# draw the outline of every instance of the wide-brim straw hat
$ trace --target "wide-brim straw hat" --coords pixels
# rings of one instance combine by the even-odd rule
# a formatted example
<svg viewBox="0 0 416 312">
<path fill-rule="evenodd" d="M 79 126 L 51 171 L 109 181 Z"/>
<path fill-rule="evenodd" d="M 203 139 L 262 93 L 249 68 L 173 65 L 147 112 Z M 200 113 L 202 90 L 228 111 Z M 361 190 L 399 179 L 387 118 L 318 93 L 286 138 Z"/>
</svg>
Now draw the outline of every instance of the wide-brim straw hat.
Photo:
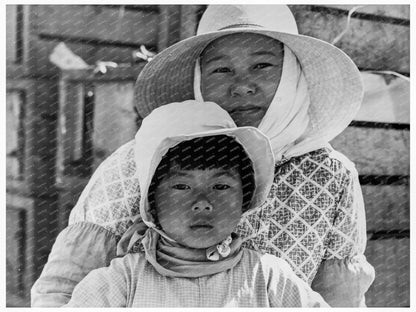
<svg viewBox="0 0 416 312">
<path fill-rule="evenodd" d="M 169 149 L 184 141 L 202 137 L 224 135 L 233 137 L 244 149 L 252 163 L 254 174 L 255 188 L 253 196 L 247 211 L 260 206 L 267 199 L 274 177 L 274 157 L 269 139 L 261 131 L 254 127 L 237 127 L 229 114 L 218 105 L 212 102 L 200 102 L 189 100 L 178 103 L 172 103 L 158 108 L 145 118 L 135 137 L 135 158 L 140 186 L 141 194 L 140 211 L 143 219 L 146 223 L 153 222 L 147 197 L 151 180 L 163 156 L 167 153 Z"/>
<path fill-rule="evenodd" d="M 147 116 L 153 109 L 171 102 L 178 102 L 194 98 L 194 76 L 195 64 L 201 53 L 210 42 L 221 37 L 237 33 L 250 33 L 264 35 L 280 41 L 293 51 L 299 62 L 306 79 L 311 103 L 308 110 L 309 120 L 308 128 L 304 132 L 309 137 L 323 136 L 327 132 L 338 134 L 347 127 L 359 109 L 363 95 L 363 85 L 359 71 L 351 59 L 342 51 L 336 47 L 324 41 L 309 36 L 299 35 L 295 20 L 293 15 L 287 6 L 277 5 L 211 5 L 206 10 L 199 24 L 197 35 L 181 41 L 169 47 L 158 54 L 146 65 L 138 77 L 135 88 L 135 99 L 139 114 L 143 117 Z"/>
</svg>

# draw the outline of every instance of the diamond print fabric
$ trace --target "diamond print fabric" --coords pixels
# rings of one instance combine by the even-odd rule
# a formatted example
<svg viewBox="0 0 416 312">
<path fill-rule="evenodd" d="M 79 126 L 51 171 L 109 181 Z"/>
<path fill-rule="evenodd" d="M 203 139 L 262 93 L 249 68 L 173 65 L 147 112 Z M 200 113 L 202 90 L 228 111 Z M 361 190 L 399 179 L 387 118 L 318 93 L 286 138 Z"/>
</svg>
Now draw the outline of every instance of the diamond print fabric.
<svg viewBox="0 0 416 312">
<path fill-rule="evenodd" d="M 294 270 L 298 276 L 309 283 L 313 280 L 322 259 L 341 258 L 363 252 L 365 247 L 365 218 L 358 218 L 364 209 L 362 198 L 353 194 L 360 194 L 357 174 L 352 164 L 338 157 L 333 157 L 334 152 L 328 149 L 322 149 L 294 158 L 276 167 L 274 182 L 267 202 L 257 209 L 252 210 L 244 215 L 236 231 L 246 240 L 243 245 L 248 248 L 276 255 L 286 260 Z M 103 162 L 94 174 L 71 213 L 69 224 L 86 221 L 98 224 L 114 233 L 118 239 L 122 236 L 139 212 L 140 193 L 133 153 L 134 141 L 130 141 L 121 147 Z"/>
<path fill-rule="evenodd" d="M 79 200 L 71 213 L 69 220 L 69 224 L 86 221 L 98 224 L 111 231 L 119 239 L 132 223 L 132 218 L 139 214 L 139 205 L 140 199 L 139 182 L 136 173 L 136 166 L 134 160 L 133 140 L 121 147 L 104 161 L 95 172 L 90 181 L 81 195 Z"/>
<path fill-rule="evenodd" d="M 274 184 L 269 195 L 269 202 L 262 207 L 262 212 L 258 217 L 261 222 L 250 216 L 238 226 L 240 234 L 246 235 L 247 222 L 257 220 L 251 224 L 258 224 L 262 222 L 262 226 L 266 229 L 255 238 L 246 243 L 246 247 L 270 253 L 284 258 L 301 278 L 310 283 L 313 279 L 322 259 L 343 258 L 363 251 L 364 247 L 360 242 L 358 227 L 365 227 L 365 221 L 360 223 L 357 216 L 357 210 L 363 209 L 363 204 L 358 201 L 354 203 L 352 195 L 354 186 L 351 171 L 347 169 L 341 161 L 330 157 L 329 150 L 323 149 L 292 159 L 276 168 Z"/>
</svg>

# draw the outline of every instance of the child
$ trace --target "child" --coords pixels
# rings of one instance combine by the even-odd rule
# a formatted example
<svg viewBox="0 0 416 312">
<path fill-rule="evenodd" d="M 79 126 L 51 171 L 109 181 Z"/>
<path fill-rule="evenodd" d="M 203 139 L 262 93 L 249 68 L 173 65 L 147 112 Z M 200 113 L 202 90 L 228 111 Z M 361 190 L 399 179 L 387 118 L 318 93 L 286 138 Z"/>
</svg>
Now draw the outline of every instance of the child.
<svg viewBox="0 0 416 312">
<path fill-rule="evenodd" d="M 237 128 L 229 115 L 213 102 L 200 103 L 187 101 L 180 103 L 173 103 L 154 110 L 144 121 L 136 136 L 136 152 L 135 157 L 142 194 L 140 211 L 141 219 L 135 220 L 135 234 L 128 243 L 130 247 L 140 238 L 142 251 L 114 259 L 108 267 L 94 270 L 80 282 L 67 306 L 74 307 L 208 307 L 264 307 L 327 306 L 322 297 L 296 276 L 287 263 L 283 260 L 271 255 L 264 255 L 241 247 L 242 240 L 233 232 L 244 212 L 253 209 L 265 200 L 273 179 L 274 159 L 268 139 L 258 129 L 251 127 Z"/>
</svg>

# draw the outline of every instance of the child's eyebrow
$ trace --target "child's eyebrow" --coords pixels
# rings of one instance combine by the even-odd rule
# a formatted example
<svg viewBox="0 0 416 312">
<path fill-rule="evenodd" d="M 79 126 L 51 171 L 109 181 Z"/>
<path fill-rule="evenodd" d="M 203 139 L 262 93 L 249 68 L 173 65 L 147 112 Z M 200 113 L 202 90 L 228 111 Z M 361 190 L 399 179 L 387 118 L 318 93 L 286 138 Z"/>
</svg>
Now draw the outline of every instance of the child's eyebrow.
<svg viewBox="0 0 416 312">
<path fill-rule="evenodd" d="M 234 179 L 238 179 L 238 175 L 235 173 L 225 170 L 224 171 L 220 171 L 214 174 L 213 177 L 215 177 L 226 176 Z"/>
<path fill-rule="evenodd" d="M 217 172 L 211 177 L 218 178 L 216 177 L 226 176 L 234 179 L 238 179 L 238 175 L 235 173 L 231 172 L 228 170 L 225 170 Z M 169 173 L 169 177 L 189 177 L 190 175 L 186 170 L 184 171 L 177 171 L 175 170 Z"/>
<path fill-rule="evenodd" d="M 264 50 L 265 51 L 257 51 L 250 54 L 253 56 L 263 56 L 263 55 L 276 57 L 276 56 L 272 51 L 268 51 Z"/>
</svg>

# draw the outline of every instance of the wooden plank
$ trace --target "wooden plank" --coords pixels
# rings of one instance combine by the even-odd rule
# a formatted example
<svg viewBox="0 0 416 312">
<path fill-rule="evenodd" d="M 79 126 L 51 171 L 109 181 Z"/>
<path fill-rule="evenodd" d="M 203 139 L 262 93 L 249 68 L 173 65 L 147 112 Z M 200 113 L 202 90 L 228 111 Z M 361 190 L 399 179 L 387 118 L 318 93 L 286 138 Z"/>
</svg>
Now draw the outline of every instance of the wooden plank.
<svg viewBox="0 0 416 312">
<path fill-rule="evenodd" d="M 67 82 L 64 92 L 65 92 L 65 99 L 63 99 L 65 105 L 64 116 L 62 116 L 65 120 L 65 137 L 64 142 L 68 142 L 65 145 L 65 153 L 69 156 L 68 162 L 79 161 L 83 157 L 83 153 L 84 111 L 84 88 L 82 83 L 77 83 Z"/>
<path fill-rule="evenodd" d="M 329 7 L 342 9 L 348 11 L 355 7 L 360 6 L 355 12 L 370 14 L 380 16 L 390 17 L 410 20 L 410 5 L 352 5 L 333 5 L 325 4 L 324 7 Z"/>
<path fill-rule="evenodd" d="M 30 307 L 30 299 L 29 297 L 23 298 L 12 293 L 7 289 L 6 292 L 6 307 Z"/>
<path fill-rule="evenodd" d="M 17 5 L 6 5 L 6 58 L 6 62 L 9 63 L 14 63 L 16 60 L 16 36 L 17 28 L 16 21 Z"/>
<path fill-rule="evenodd" d="M 20 94 L 21 100 L 24 104 L 24 109 L 25 117 L 22 121 L 21 129 L 23 133 L 21 137 L 24 138 L 22 155 L 24 155 L 23 162 L 23 168 L 24 170 L 20 181 L 7 179 L 7 187 L 9 191 L 16 192 L 23 194 L 29 194 L 32 187 L 35 174 L 34 173 L 34 164 L 33 166 L 34 158 L 30 156 L 33 155 L 33 150 L 34 142 L 36 142 L 37 133 L 33 131 L 35 119 L 39 112 L 34 109 L 35 95 L 35 80 L 27 79 L 16 79 L 8 78 L 6 82 L 6 89 L 8 93 Z M 8 139 L 7 144 L 14 142 Z M 6 131 L 10 131 L 9 125 Z"/>
<path fill-rule="evenodd" d="M 410 28 L 407 26 L 396 25 L 373 21 L 352 18 L 349 29 L 336 45 L 352 58 L 359 68 L 363 69 L 384 70 L 390 70 L 405 73 L 410 73 Z M 295 16 L 298 26 L 300 34 L 312 36 L 331 43 L 337 36 L 343 32 L 347 24 L 347 16 L 343 15 L 341 16 L 323 12 L 312 11 L 311 6 L 295 5 L 290 6 L 290 7 Z"/>
<path fill-rule="evenodd" d="M 35 86 L 35 98 L 28 119 L 34 118 L 29 130 L 36 134 L 32 143 L 32 153 L 28 155 L 32 160 L 34 171 L 32 194 L 34 201 L 33 217 L 29 221 L 33 227 L 33 235 L 34 239 L 31 252 L 33 255 L 33 264 L 34 278 L 38 277 L 46 261 L 52 245 L 57 235 L 57 203 L 56 176 L 57 120 L 58 96 L 58 80 L 56 76 L 48 80 L 37 80 Z"/>
<path fill-rule="evenodd" d="M 332 146 L 337 150 L 344 154 L 354 162 L 360 175 L 409 175 L 410 165 L 410 157 L 409 153 L 410 145 L 410 135 L 409 130 L 385 129 L 354 127 L 348 127 L 338 136 L 331 142 Z"/>
<path fill-rule="evenodd" d="M 158 52 L 166 48 L 180 40 L 181 24 L 181 7 L 178 5 L 159 5 L 160 12 L 159 21 L 158 46 Z"/>
<path fill-rule="evenodd" d="M 47 194 L 47 196 L 39 197 L 34 197 L 34 202 L 33 217 L 28 220 L 33 228 L 33 241 L 30 252 L 33 258 L 31 263 L 33 272 L 31 278 L 34 279 L 32 283 L 38 278 L 43 269 L 44 264 L 46 263 L 53 244 L 58 234 L 59 224 L 59 219 L 58 194 L 56 190 Z"/>
<path fill-rule="evenodd" d="M 390 239 L 370 240 L 367 244 L 366 255 L 368 262 L 374 266 L 376 274 L 375 281 L 366 294 L 366 302 L 369 307 L 404 307 L 410 305 L 410 279 L 409 246 L 410 242 L 409 238 L 395 239 Z"/>
<path fill-rule="evenodd" d="M 385 231 L 410 229 L 410 194 L 408 185 L 362 185 L 362 188 L 365 205 L 367 224 L 367 232 Z"/>
<path fill-rule="evenodd" d="M 24 253 L 24 258 L 19 261 L 24 264 L 24 269 L 21 271 L 24 290 L 20 294 L 16 294 L 16 292 L 10 292 L 10 288 L 7 288 L 7 302 L 8 306 L 29 306 L 30 302 L 30 289 L 36 278 L 34 262 L 35 251 L 34 242 L 35 240 L 33 218 L 33 213 L 35 206 L 35 202 L 32 198 L 15 194 L 11 194 L 7 191 L 6 196 L 6 221 L 7 229 L 16 221 L 9 222 L 11 217 L 13 221 L 13 215 L 24 214 L 25 221 L 21 228 L 24 233 L 24 249 L 18 252 Z M 8 238 L 10 234 L 8 229 L 7 234 Z M 17 262 L 16 258 L 10 260 Z M 14 237 L 18 238 L 20 234 Z M 17 249 L 12 252 L 19 251 Z M 10 242 L 13 243 L 13 238 Z M 9 239 L 6 240 L 9 243 Z"/>
<path fill-rule="evenodd" d="M 198 19 L 199 17 L 198 13 L 201 9 L 202 5 L 181 5 L 180 26 L 180 39 L 183 40 L 192 36 L 196 34 L 199 21 Z"/>
<path fill-rule="evenodd" d="M 59 227 L 58 232 L 62 231 L 68 225 L 68 221 L 70 213 L 76 204 L 81 193 L 89 181 L 89 177 L 79 177 L 75 176 L 63 175 L 58 184 L 59 192 L 59 201 L 58 205 L 59 209 Z"/>
<path fill-rule="evenodd" d="M 24 209 L 12 209 L 6 208 L 6 259 L 7 263 L 6 278 L 6 288 L 12 293 L 20 297 L 26 297 L 25 291 L 27 290 L 24 283 L 24 277 L 26 266 L 25 256 L 26 242 L 26 233 L 25 229 L 26 223 L 26 214 Z"/>
<path fill-rule="evenodd" d="M 159 23 L 158 45 L 157 43 L 158 51 L 162 51 L 163 50 L 169 46 L 169 6 L 163 5 L 162 5 L 158 7 L 160 11 L 158 25 Z"/>
<path fill-rule="evenodd" d="M 29 26 L 30 6 L 26 5 L 19 5 L 19 10 L 17 5 L 6 5 L 6 60 L 7 76 L 16 79 L 25 77 L 29 71 L 28 64 L 27 64 L 29 53 L 29 36 L 30 28 Z M 19 26 L 17 25 L 19 20 Z"/>
<path fill-rule="evenodd" d="M 35 141 L 30 143 L 33 145 L 33 153 L 27 156 L 33 158 L 34 172 L 34 179 L 33 188 L 34 196 L 43 197 L 53 196 L 56 192 L 55 188 L 56 178 L 56 159 L 57 137 L 57 122 L 58 92 L 58 80 L 52 79 L 50 80 L 38 80 L 36 83 L 35 104 L 33 109 L 36 114 L 29 117 L 34 119 L 33 128 L 27 129 L 36 133 Z"/>
<path fill-rule="evenodd" d="M 125 83 L 95 83 L 94 127 L 93 132 L 94 158 L 94 168 L 120 146 L 134 138 L 134 136 L 138 129 L 137 122 L 137 115 L 134 108 L 134 82 L 129 82 Z"/>
<path fill-rule="evenodd" d="M 18 179 L 23 178 L 24 168 L 23 169 L 24 161 L 23 162 L 24 155 L 24 140 L 23 117 L 23 109 L 24 105 L 21 91 L 10 91 L 6 93 L 6 172 L 7 178 L 14 179 Z"/>
<path fill-rule="evenodd" d="M 157 34 L 158 30 L 158 14 L 150 11 L 126 10 L 121 5 L 119 8 L 94 5 L 37 5 L 36 9 L 38 17 L 38 23 L 36 26 L 38 34 L 53 34 L 70 37 L 74 36 L 79 37 L 106 40 L 112 40 L 126 42 L 131 42 L 137 44 L 156 45 Z"/>
</svg>

